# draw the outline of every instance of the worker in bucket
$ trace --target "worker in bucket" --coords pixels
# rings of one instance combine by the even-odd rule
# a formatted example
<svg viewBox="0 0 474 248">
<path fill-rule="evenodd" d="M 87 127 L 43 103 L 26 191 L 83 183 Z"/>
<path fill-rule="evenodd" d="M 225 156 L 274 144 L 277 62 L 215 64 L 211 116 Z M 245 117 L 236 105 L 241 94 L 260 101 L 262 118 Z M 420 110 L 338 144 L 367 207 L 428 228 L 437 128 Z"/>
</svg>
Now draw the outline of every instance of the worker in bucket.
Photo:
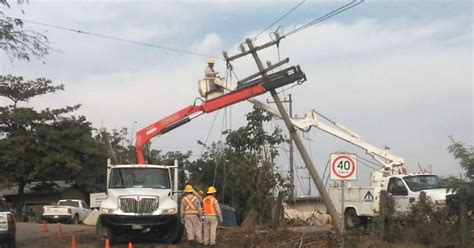
<svg viewBox="0 0 474 248">
<path fill-rule="evenodd" d="M 208 60 L 207 67 L 205 69 L 205 79 L 212 80 L 217 77 L 218 72 L 215 72 L 214 70 L 214 66 L 215 62 L 213 58 L 209 58 Z"/>
<path fill-rule="evenodd" d="M 185 194 L 181 202 L 181 219 L 185 226 L 187 237 L 188 242 L 192 245 L 197 245 L 196 243 L 202 244 L 202 224 L 201 220 L 202 216 L 202 205 L 200 199 L 195 195 L 193 187 L 190 185 L 186 185 L 184 190 Z"/>
<path fill-rule="evenodd" d="M 204 215 L 204 225 L 203 223 L 204 229 L 204 245 L 216 245 L 216 234 L 218 223 L 223 221 L 221 212 L 218 201 L 215 196 L 217 189 L 213 186 L 208 187 L 207 196 L 203 199 Z"/>
</svg>

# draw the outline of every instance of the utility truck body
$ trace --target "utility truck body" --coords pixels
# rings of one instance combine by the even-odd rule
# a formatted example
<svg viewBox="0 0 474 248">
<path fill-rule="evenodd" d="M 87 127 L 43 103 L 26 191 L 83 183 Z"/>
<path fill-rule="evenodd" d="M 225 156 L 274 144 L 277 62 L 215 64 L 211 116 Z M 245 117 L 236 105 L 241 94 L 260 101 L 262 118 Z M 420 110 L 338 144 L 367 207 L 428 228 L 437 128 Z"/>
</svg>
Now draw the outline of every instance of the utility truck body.
<svg viewBox="0 0 474 248">
<path fill-rule="evenodd" d="M 182 234 L 182 225 L 179 218 L 177 182 L 177 161 L 174 166 L 152 165 L 141 164 L 131 165 L 108 165 L 107 172 L 107 197 L 100 203 L 100 214 L 97 224 L 97 230 L 98 234 L 109 239 L 112 243 L 116 242 L 118 236 L 122 234 L 144 234 L 149 233 L 154 235 L 155 237 L 171 243 L 179 241 Z"/>
<path fill-rule="evenodd" d="M 372 186 L 368 187 L 344 187 L 344 220 L 347 228 L 354 228 L 364 223 L 371 217 L 375 216 L 379 211 L 380 193 L 383 189 L 390 194 L 394 200 L 396 210 L 401 212 L 410 210 L 410 205 L 416 202 L 419 198 L 421 192 L 425 192 L 427 196 L 433 203 L 435 207 L 446 207 L 446 198 L 447 192 L 445 188 L 439 188 L 439 179 L 436 175 L 422 173 L 424 174 L 403 174 L 391 175 L 383 178 L 380 185 L 378 182 L 373 182 Z M 341 186 L 339 182 L 334 182 L 329 188 L 329 193 L 331 198 L 336 206 L 341 206 Z M 337 209 L 340 214 L 341 209 L 340 207 Z"/>
</svg>

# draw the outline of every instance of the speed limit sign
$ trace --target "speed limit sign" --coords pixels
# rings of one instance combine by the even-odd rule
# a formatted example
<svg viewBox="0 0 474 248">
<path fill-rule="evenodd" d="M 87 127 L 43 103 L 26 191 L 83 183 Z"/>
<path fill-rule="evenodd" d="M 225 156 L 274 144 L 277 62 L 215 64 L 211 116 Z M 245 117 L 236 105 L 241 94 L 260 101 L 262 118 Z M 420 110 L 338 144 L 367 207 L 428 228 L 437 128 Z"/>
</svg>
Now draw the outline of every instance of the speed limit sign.
<svg viewBox="0 0 474 248">
<path fill-rule="evenodd" d="M 357 167 L 356 162 L 356 156 L 347 154 L 331 154 L 331 179 L 334 180 L 356 180 L 356 171 Z"/>
</svg>

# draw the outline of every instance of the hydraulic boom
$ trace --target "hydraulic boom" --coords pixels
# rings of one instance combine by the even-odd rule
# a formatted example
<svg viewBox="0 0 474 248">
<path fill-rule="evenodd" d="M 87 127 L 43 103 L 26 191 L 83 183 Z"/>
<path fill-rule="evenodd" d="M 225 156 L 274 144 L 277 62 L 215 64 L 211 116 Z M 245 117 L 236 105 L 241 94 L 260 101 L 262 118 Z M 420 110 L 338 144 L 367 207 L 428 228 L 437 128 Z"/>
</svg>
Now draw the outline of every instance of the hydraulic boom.
<svg viewBox="0 0 474 248">
<path fill-rule="evenodd" d="M 163 134 L 189 122 L 196 117 L 204 113 L 209 113 L 220 109 L 265 93 L 271 90 L 296 82 L 302 82 L 306 81 L 305 75 L 301 70 L 299 66 L 293 66 L 286 69 L 267 75 L 268 79 L 266 82 L 261 78 L 254 80 L 238 86 L 235 90 L 221 96 L 205 102 L 200 105 L 191 105 L 180 110 L 138 131 L 135 146 L 137 158 L 139 164 L 145 164 L 145 161 L 142 149 L 144 145 L 156 136 Z"/>
</svg>

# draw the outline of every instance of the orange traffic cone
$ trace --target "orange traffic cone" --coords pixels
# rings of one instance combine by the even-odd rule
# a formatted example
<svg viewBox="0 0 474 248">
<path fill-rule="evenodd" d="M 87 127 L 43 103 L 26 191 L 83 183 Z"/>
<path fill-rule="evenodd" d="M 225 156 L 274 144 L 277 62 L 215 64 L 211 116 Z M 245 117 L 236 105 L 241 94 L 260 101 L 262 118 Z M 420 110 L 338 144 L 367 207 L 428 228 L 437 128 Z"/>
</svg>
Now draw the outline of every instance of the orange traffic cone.
<svg viewBox="0 0 474 248">
<path fill-rule="evenodd" d="M 128 244 L 128 248 L 133 248 L 132 242 L 129 242 Z"/>
<path fill-rule="evenodd" d="M 47 223 L 46 221 L 43 221 L 43 227 L 42 232 L 49 232 L 48 228 Z"/>
<path fill-rule="evenodd" d="M 71 239 L 71 243 L 70 248 L 76 248 L 76 237 L 74 233 L 73 232 Z"/>
<path fill-rule="evenodd" d="M 110 248 L 110 243 L 108 237 L 105 241 L 105 245 L 104 248 Z"/>
<path fill-rule="evenodd" d="M 58 224 L 58 229 L 57 238 L 58 240 L 62 240 L 63 233 L 61 224 Z"/>
</svg>

